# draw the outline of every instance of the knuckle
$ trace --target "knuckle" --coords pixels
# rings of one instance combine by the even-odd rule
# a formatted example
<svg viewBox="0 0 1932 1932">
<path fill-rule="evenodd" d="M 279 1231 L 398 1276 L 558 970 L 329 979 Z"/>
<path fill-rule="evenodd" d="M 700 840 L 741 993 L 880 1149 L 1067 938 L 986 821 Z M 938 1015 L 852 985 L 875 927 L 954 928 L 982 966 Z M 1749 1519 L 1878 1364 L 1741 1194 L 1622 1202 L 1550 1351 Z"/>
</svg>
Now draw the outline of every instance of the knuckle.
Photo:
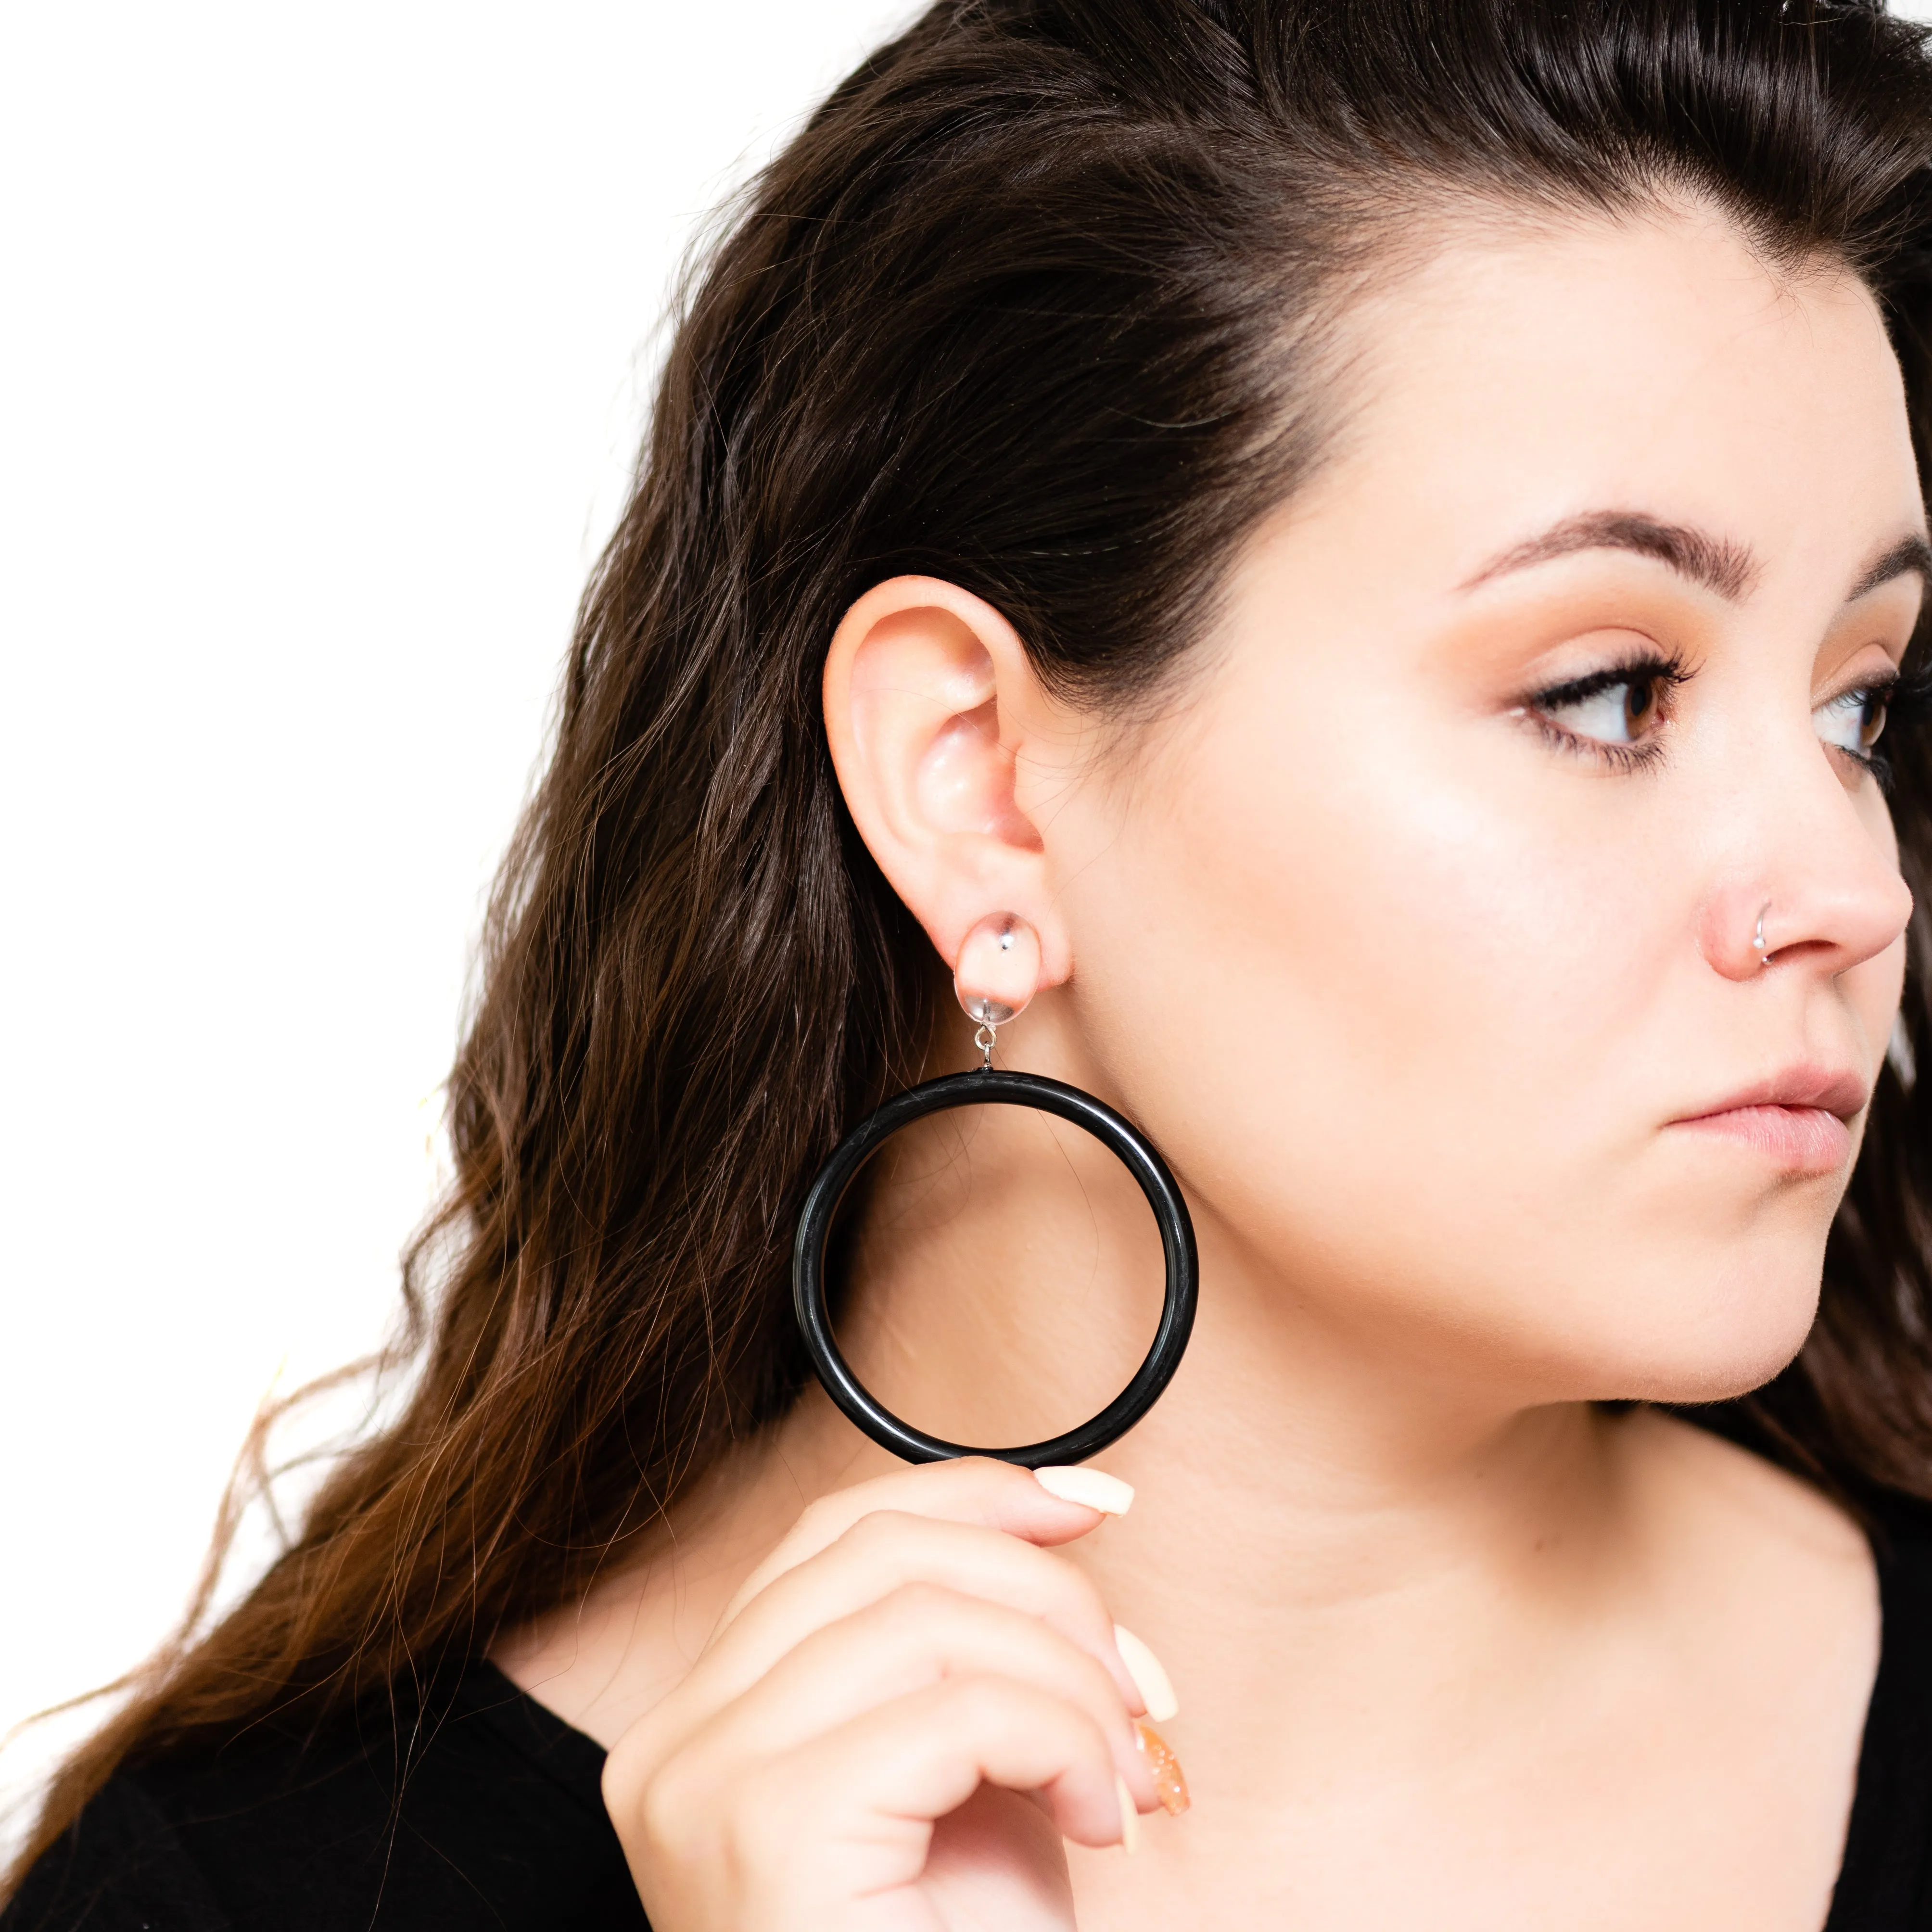
<svg viewBox="0 0 1932 1932">
<path fill-rule="evenodd" d="M 651 1756 L 628 1734 L 613 1748 L 605 1762 L 601 1779 L 601 1789 L 607 1808 L 614 1817 L 630 1815 L 636 1810 L 652 1768 Z"/>
<path fill-rule="evenodd" d="M 1039 1487 L 1030 1470 L 997 1457 L 975 1455 L 954 1459 L 947 1462 L 928 1466 L 938 1477 L 941 1472 L 951 1482 L 993 1490 L 1007 1489 L 1030 1495 Z"/>
<path fill-rule="evenodd" d="M 702 1799 L 694 1788 L 696 1781 L 675 1759 L 647 1774 L 634 1793 L 628 1810 L 636 1830 L 653 1856 L 683 1862 L 699 1850 L 702 1836 L 701 1825 L 706 1816 L 715 1815 L 715 1808 Z"/>
<path fill-rule="evenodd" d="M 868 1511 L 853 1522 L 838 1540 L 848 1556 L 868 1563 L 880 1564 L 906 1561 L 910 1547 L 924 1520 L 896 1510 L 879 1509 Z"/>
<path fill-rule="evenodd" d="M 909 1624 L 916 1629 L 935 1624 L 956 1616 L 962 1604 L 958 1593 L 928 1579 L 914 1577 L 898 1583 L 881 1600 L 881 1606 L 890 1619 Z"/>
<path fill-rule="evenodd" d="M 1096 1627 L 1106 1632 L 1111 1639 L 1112 1619 L 1106 1604 L 1096 1584 L 1083 1572 L 1060 1557 L 1048 1556 L 1061 1612 L 1075 1623 Z"/>
<path fill-rule="evenodd" d="M 1014 1719 L 1022 1697 L 1016 1685 L 987 1673 L 969 1673 L 949 1678 L 944 1698 L 958 1722 L 970 1730 L 994 1729 Z"/>
<path fill-rule="evenodd" d="M 836 1492 L 814 1499 L 800 1512 L 787 1540 L 810 1540 L 824 1534 L 828 1525 L 842 1520 L 850 1505 L 844 1502 L 842 1493 Z"/>
<path fill-rule="evenodd" d="M 901 1539 L 907 1534 L 908 1524 L 920 1520 L 909 1517 L 903 1512 L 882 1507 L 868 1509 L 853 1520 L 844 1532 L 846 1540 L 866 1545 Z"/>
<path fill-rule="evenodd" d="M 728 1886 L 770 1864 L 774 1852 L 794 1837 L 800 1797 L 795 1782 L 776 1775 L 772 1762 L 718 1749 L 717 1738 L 703 1732 L 637 1780 L 622 1816 L 620 1837 L 627 1851 L 642 1862 L 689 1877 L 709 1873 L 706 1885 L 722 1880 Z"/>
</svg>

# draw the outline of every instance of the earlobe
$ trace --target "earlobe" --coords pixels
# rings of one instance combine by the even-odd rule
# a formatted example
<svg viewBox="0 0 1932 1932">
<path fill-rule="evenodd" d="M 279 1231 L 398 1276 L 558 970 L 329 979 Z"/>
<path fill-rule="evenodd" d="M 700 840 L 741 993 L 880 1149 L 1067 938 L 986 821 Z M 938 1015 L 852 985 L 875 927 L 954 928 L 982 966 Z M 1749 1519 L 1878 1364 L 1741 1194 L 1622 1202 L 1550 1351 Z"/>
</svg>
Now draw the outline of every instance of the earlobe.
<svg viewBox="0 0 1932 1932">
<path fill-rule="evenodd" d="M 968 932 L 992 914 L 1011 914 L 1026 921 L 1040 936 L 1042 986 L 1063 981 L 1072 969 L 1065 934 L 1049 898 L 1044 842 L 1016 796 L 1016 772 L 1052 710 L 1012 627 L 985 601 L 940 580 L 902 577 L 875 586 L 851 608 L 834 635 L 822 687 L 827 736 L 836 770 L 856 826 L 890 883 L 920 921 L 950 968 L 955 966 Z"/>
</svg>

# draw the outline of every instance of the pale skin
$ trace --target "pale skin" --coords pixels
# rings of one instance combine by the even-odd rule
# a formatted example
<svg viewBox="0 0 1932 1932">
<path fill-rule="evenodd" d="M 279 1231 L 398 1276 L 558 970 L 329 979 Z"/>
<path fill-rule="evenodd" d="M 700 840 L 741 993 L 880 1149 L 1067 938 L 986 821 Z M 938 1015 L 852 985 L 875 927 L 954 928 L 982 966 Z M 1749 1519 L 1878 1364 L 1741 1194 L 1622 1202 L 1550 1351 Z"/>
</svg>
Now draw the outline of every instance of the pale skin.
<svg viewBox="0 0 1932 1932">
<path fill-rule="evenodd" d="M 947 583 L 896 578 L 860 598 L 832 640 L 824 688 L 832 756 L 857 828 L 947 964 L 976 920 L 1010 910 L 1040 936 L 1042 991 L 999 1040 L 1000 1061 L 1086 1087 L 1142 1124 L 1184 1182 L 1201 1240 L 1202 1306 L 1186 1362 L 1152 1415 L 1100 1460 L 1136 1496 L 1110 1517 L 996 1463 L 903 1470 L 815 1396 L 708 1480 L 644 1558 L 502 1648 L 498 1660 L 539 1700 L 610 1748 L 606 1801 L 658 1932 L 910 1932 L 1224 1925 L 1819 1932 L 1838 1864 L 1880 1634 L 1870 1550 L 1835 1505 L 1764 1462 L 1650 1409 L 1608 1415 L 1598 1400 L 1706 1400 L 1755 1387 L 1796 1352 L 1900 994 L 1909 899 L 1864 739 L 1918 615 L 1924 518 L 1897 369 L 1870 296 L 1830 264 L 1768 266 L 1715 214 L 1676 206 L 1642 218 L 1456 236 L 1356 318 L 1352 410 L 1331 461 L 1235 560 L 1220 615 L 1156 714 L 1123 726 L 1054 700 L 1000 613 Z M 1042 1438 L 1101 1406 L 1146 1346 L 1159 1296 L 1156 1238 L 1130 1182 L 1078 1132 L 1000 1109 L 908 1137 L 868 1212 L 846 1346 L 882 1399 L 935 1433 L 993 1443 Z M 1144 1638 L 1172 1674 L 1192 1811 L 1166 1816 L 1132 1727 L 1148 1704 L 1111 1636 L 1116 1620 Z M 935 1043 L 934 1070 L 974 1058 L 963 1018 Z M 1138 1817 L 1139 1852 L 1124 1857 L 1118 1777 Z"/>
</svg>

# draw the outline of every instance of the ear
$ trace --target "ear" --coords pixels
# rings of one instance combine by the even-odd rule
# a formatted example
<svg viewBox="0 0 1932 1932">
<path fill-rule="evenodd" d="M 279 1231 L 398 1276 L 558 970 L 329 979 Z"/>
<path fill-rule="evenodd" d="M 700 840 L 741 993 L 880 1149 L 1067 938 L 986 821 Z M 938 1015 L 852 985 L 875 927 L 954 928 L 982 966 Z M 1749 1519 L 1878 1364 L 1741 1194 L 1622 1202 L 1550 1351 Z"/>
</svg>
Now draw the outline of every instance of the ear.
<svg viewBox="0 0 1932 1932">
<path fill-rule="evenodd" d="M 1043 840 L 1016 801 L 1016 771 L 1033 752 L 1049 756 L 1054 712 L 1012 626 L 983 600 L 939 579 L 902 576 L 874 586 L 850 608 L 833 638 L 823 678 L 824 716 L 832 761 L 855 826 L 888 881 L 921 922 L 949 968 L 955 967 L 966 934 L 988 914 L 1015 913 L 1040 936 L 1042 987 L 1064 982 L 1072 970 L 1071 948 L 1048 887 Z"/>
</svg>

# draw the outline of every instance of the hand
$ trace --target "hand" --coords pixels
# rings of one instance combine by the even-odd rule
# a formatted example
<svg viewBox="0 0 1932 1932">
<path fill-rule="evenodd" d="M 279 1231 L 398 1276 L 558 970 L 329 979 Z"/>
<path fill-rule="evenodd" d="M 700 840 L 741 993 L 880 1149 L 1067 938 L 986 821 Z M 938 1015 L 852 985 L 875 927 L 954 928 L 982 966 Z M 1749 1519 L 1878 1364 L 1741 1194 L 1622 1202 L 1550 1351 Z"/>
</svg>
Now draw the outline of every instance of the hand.
<svg viewBox="0 0 1932 1932">
<path fill-rule="evenodd" d="M 691 1673 L 619 1741 L 606 1766 L 604 1795 L 655 1932 L 1065 1932 L 1075 1924 L 1062 1836 L 1093 1847 L 1132 1844 L 1136 1813 L 1155 1808 L 1155 1776 L 1133 1723 L 1148 1708 L 1096 1589 L 1076 1568 L 1048 1552 L 1096 1528 L 1103 1512 L 1054 1496 L 1027 1470 L 979 1458 L 916 1468 L 836 1493 L 813 1504 L 739 1592 Z"/>
</svg>

